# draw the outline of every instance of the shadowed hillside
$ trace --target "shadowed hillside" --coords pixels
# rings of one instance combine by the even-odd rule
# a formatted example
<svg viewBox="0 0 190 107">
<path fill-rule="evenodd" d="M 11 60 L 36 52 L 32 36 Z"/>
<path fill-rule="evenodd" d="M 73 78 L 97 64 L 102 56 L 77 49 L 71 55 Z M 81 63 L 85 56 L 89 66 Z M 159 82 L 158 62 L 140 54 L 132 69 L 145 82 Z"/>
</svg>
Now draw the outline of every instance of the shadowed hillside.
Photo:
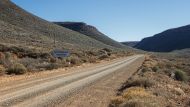
<svg viewBox="0 0 190 107">
<path fill-rule="evenodd" d="M 67 28 L 78 32 L 88 36 L 99 41 L 104 42 L 102 43 L 115 47 L 119 48 L 123 48 L 127 47 L 123 45 L 116 41 L 115 41 L 112 39 L 108 37 L 99 31 L 98 30 L 98 29 L 93 26 L 89 25 L 85 24 L 87 23 L 79 22 L 54 22 L 59 25 Z"/>
<path fill-rule="evenodd" d="M 168 30 L 156 35 L 152 37 L 149 37 L 144 39 L 135 46 L 136 48 L 148 51 L 163 52 L 169 52 L 175 50 L 183 49 L 188 48 L 190 48 L 190 25 L 186 25 L 188 26 L 185 26 L 178 28 Z"/>
</svg>

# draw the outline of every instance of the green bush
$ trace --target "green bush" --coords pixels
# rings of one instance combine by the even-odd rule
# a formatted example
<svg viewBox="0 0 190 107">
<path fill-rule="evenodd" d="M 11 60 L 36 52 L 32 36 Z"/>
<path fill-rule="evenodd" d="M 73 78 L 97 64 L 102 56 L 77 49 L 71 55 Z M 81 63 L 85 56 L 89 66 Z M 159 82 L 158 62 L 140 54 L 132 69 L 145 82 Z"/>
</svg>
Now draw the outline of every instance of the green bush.
<svg viewBox="0 0 190 107">
<path fill-rule="evenodd" d="M 154 66 L 152 69 L 152 71 L 156 72 L 160 69 L 159 66 Z"/>
<path fill-rule="evenodd" d="M 143 73 L 150 71 L 152 71 L 152 69 L 147 67 L 143 67 L 142 70 Z"/>
<path fill-rule="evenodd" d="M 27 70 L 25 66 L 19 63 L 15 63 L 17 64 L 14 64 L 9 68 L 6 70 L 7 74 L 14 74 L 19 75 L 23 74 L 27 72 Z"/>
<path fill-rule="evenodd" d="M 46 68 L 48 70 L 58 69 L 59 67 L 59 65 L 55 63 L 51 63 L 47 65 Z"/>
<path fill-rule="evenodd" d="M 187 82 L 189 78 L 188 76 L 184 71 L 180 70 L 176 70 L 175 72 L 175 76 L 176 80 Z"/>
<path fill-rule="evenodd" d="M 140 86 L 141 87 L 145 87 L 145 88 L 153 86 L 155 83 L 154 81 L 146 78 L 140 78 L 136 79 L 127 81 L 127 83 L 125 87 L 126 88 Z"/>
</svg>

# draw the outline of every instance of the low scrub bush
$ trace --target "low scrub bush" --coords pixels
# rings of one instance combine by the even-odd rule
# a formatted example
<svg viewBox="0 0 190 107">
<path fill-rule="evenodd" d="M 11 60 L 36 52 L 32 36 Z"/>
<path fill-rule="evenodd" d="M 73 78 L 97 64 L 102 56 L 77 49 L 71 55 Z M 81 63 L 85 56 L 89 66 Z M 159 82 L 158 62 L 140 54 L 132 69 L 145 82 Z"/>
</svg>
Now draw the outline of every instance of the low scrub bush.
<svg viewBox="0 0 190 107">
<path fill-rule="evenodd" d="M 67 57 L 66 62 L 68 62 L 73 65 L 80 65 L 82 62 L 78 57 L 72 56 L 68 58 Z"/>
<path fill-rule="evenodd" d="M 8 52 L 4 53 L 1 53 L 0 56 L 0 65 L 1 63 L 4 67 L 8 67 L 12 65 L 11 58 L 11 54 Z"/>
<path fill-rule="evenodd" d="M 91 63 L 95 63 L 97 60 L 97 58 L 95 57 L 89 57 L 88 61 Z"/>
<path fill-rule="evenodd" d="M 152 86 L 156 83 L 154 82 L 156 81 L 145 78 L 140 78 L 136 79 L 127 81 L 126 86 L 125 84 L 125 88 L 134 87 L 143 87 L 147 88 Z"/>
<path fill-rule="evenodd" d="M 180 70 L 176 70 L 175 72 L 175 76 L 176 80 L 187 82 L 189 78 L 188 76 L 184 71 Z"/>
<path fill-rule="evenodd" d="M 111 99 L 111 103 L 110 103 L 109 107 L 116 107 L 123 103 L 125 100 L 122 96 L 119 96 L 115 97 Z"/>
<path fill-rule="evenodd" d="M 15 63 L 17 64 L 13 64 L 11 67 L 6 70 L 7 74 L 14 74 L 18 75 L 23 74 L 27 72 L 27 70 L 25 66 L 19 63 Z"/>
<path fill-rule="evenodd" d="M 80 63 L 81 63 L 79 58 L 73 57 L 72 57 L 70 61 L 72 63 L 70 64 L 76 65 L 80 65 Z"/>
<path fill-rule="evenodd" d="M 103 48 L 105 49 L 101 49 L 107 52 L 112 52 L 112 50 L 107 48 Z"/>
<path fill-rule="evenodd" d="M 1 64 L 0 66 L 0 76 L 4 75 L 5 73 L 5 69 Z"/>
<path fill-rule="evenodd" d="M 51 63 L 47 65 L 46 68 L 48 70 L 58 69 L 59 67 L 59 65 L 55 63 Z"/>
<path fill-rule="evenodd" d="M 141 98 L 148 96 L 152 96 L 150 94 L 146 92 L 144 88 L 138 87 L 133 87 L 126 90 L 128 91 L 124 93 L 123 96 L 124 98 L 129 100 L 130 99 L 138 97 L 142 97 Z"/>
<path fill-rule="evenodd" d="M 144 73 L 150 71 L 152 71 L 152 69 L 148 67 L 143 67 L 141 71 Z"/>
<path fill-rule="evenodd" d="M 111 102 L 110 107 L 160 107 L 159 102 L 156 98 L 155 96 L 150 93 L 147 92 L 144 88 L 140 87 L 134 87 L 127 89 L 127 91 L 120 96 L 118 96 L 111 100 Z"/>
<path fill-rule="evenodd" d="M 159 71 L 160 67 L 159 69 L 159 66 L 154 66 L 152 69 L 152 71 L 156 72 Z"/>
<path fill-rule="evenodd" d="M 109 57 L 106 53 L 105 55 L 101 55 L 98 59 L 103 60 L 107 58 L 109 58 Z"/>
</svg>

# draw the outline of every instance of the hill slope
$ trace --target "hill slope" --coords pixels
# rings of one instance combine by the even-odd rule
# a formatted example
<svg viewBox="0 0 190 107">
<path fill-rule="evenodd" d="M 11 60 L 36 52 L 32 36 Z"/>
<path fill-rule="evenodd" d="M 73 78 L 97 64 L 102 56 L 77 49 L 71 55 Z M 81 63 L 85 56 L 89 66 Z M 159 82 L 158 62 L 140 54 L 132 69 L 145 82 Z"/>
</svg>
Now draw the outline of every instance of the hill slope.
<svg viewBox="0 0 190 107">
<path fill-rule="evenodd" d="M 120 43 L 116 41 L 115 41 L 102 33 L 96 28 L 93 26 L 85 24 L 87 23 L 79 22 L 55 22 L 55 24 L 57 24 L 63 27 L 65 27 L 69 29 L 73 30 L 88 36 L 99 41 L 103 42 L 103 43 L 114 47 L 121 48 L 125 48 L 125 46 Z"/>
<path fill-rule="evenodd" d="M 133 47 L 138 44 L 139 41 L 129 41 L 127 42 L 120 42 L 123 44 L 127 46 Z"/>
<path fill-rule="evenodd" d="M 188 48 L 190 48 L 190 25 L 185 26 L 181 27 L 168 30 L 156 35 L 152 37 L 149 37 L 144 39 L 135 46 L 136 48 L 148 51 L 163 52 L 169 52 L 175 50 L 183 49 Z"/>
<path fill-rule="evenodd" d="M 81 48 L 85 49 L 100 48 L 106 48 L 104 47 L 110 48 L 114 48 L 103 43 L 84 35 L 79 33 L 57 25 L 49 22 L 31 14 L 27 12 L 10 1 L 8 0 L 1 0 L 0 3 L 0 13 L 1 11 L 0 18 L 0 42 L 8 44 L 6 43 L 17 45 L 27 46 L 44 49 L 49 49 L 53 48 L 54 37 L 55 35 L 57 46 L 57 47 L 64 48 L 69 48 L 73 49 L 74 48 L 76 49 Z"/>
</svg>

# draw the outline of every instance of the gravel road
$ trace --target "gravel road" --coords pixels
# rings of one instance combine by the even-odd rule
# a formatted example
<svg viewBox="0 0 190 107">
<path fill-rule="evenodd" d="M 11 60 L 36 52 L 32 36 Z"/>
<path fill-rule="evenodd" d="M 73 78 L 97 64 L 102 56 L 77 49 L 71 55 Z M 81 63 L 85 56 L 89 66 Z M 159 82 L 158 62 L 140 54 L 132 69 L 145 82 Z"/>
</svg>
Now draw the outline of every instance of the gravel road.
<svg viewBox="0 0 190 107">
<path fill-rule="evenodd" d="M 115 61 L 106 65 L 102 65 L 95 67 L 97 68 L 89 69 L 83 69 L 82 71 L 60 75 L 55 75 L 51 77 L 43 78 L 35 80 L 25 82 L 25 83 L 16 84 L 3 88 L 0 89 L 0 106 L 3 107 L 7 107 L 11 106 L 18 107 L 51 107 L 59 104 L 69 97 L 73 93 L 78 91 L 104 77 L 108 76 L 108 75 L 118 71 L 121 68 L 131 64 L 131 63 L 140 58 L 144 56 L 140 55 L 135 55 L 137 56 L 133 56 L 117 61 Z"/>
</svg>

